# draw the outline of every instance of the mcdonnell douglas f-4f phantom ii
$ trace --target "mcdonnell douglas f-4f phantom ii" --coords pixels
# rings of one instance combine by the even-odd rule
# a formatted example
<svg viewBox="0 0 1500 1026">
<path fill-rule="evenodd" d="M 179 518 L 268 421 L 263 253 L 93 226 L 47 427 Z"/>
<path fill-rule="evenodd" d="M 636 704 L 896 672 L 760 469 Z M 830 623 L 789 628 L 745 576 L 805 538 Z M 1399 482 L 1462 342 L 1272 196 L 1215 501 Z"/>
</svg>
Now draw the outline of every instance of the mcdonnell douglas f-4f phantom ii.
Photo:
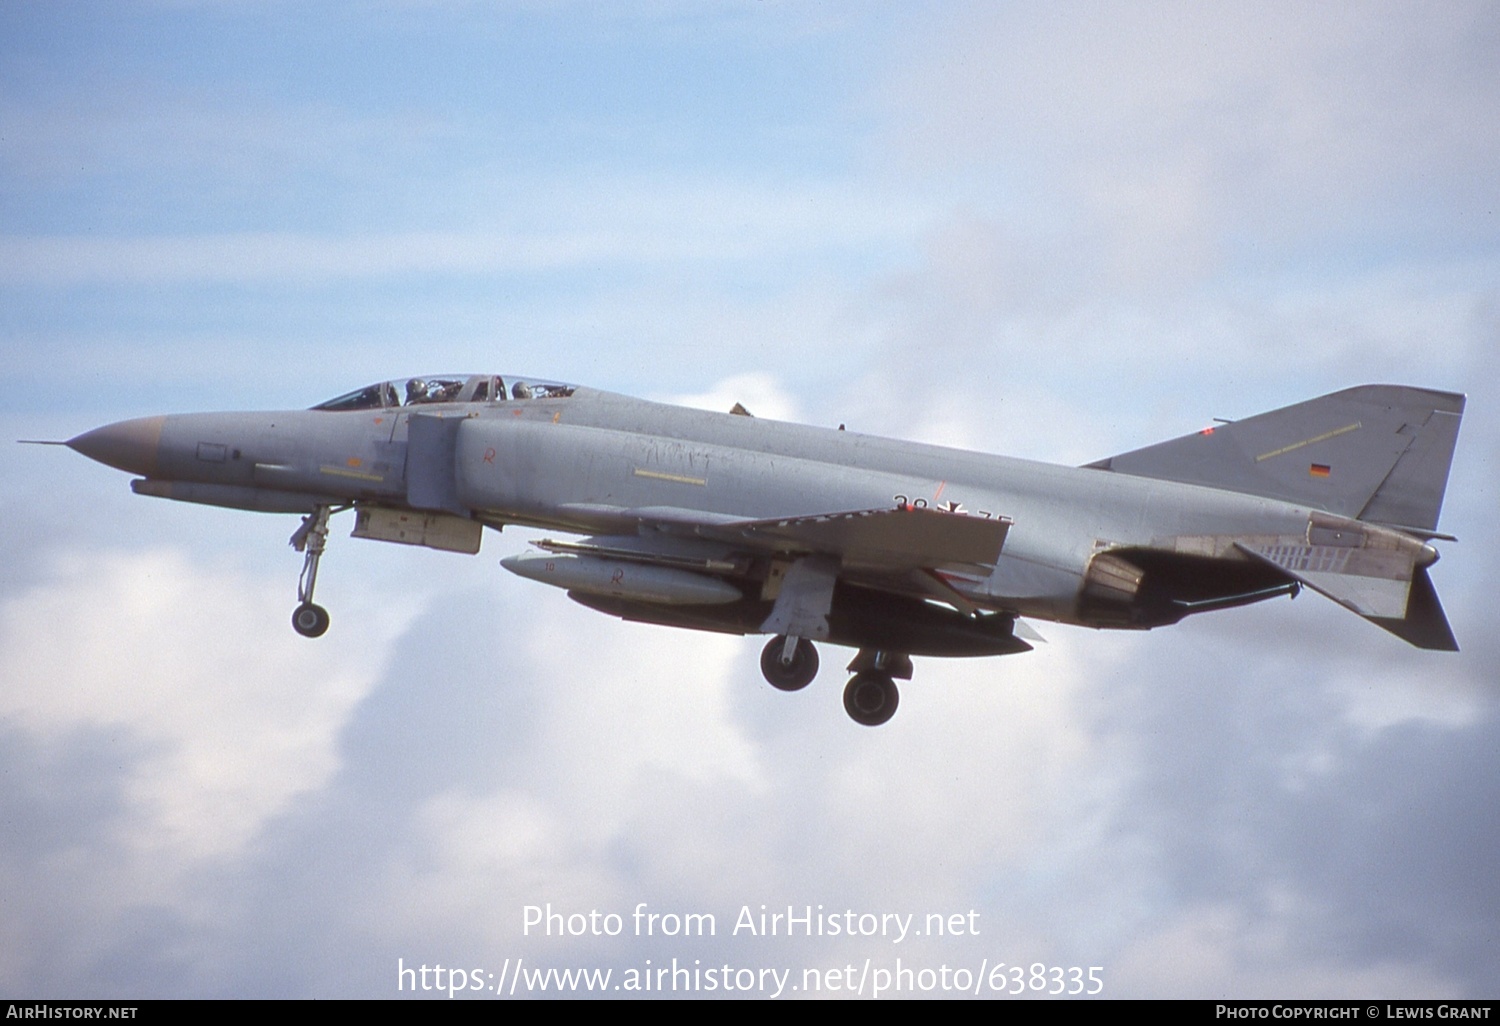
<svg viewBox="0 0 1500 1026">
<path fill-rule="evenodd" d="M 377 383 L 301 411 L 156 416 L 110 424 L 64 443 L 90 458 L 134 474 L 138 494 L 254 511 L 303 514 L 291 543 L 305 556 L 292 625 L 309 638 L 325 633 L 329 615 L 312 600 L 332 512 L 354 509 L 354 536 L 476 554 L 484 528 L 516 525 L 560 533 L 501 563 L 516 574 L 563 588 L 579 604 L 628 620 L 736 634 L 771 634 L 760 663 L 767 682 L 788 692 L 808 685 L 818 670 L 817 640 L 856 649 L 843 699 L 850 717 L 868 726 L 886 722 L 898 706 L 896 679 L 912 678 L 912 656 L 996 656 L 1030 650 L 1024 617 L 1102 628 L 1150 628 L 1311 588 L 1418 648 L 1457 650 L 1430 577 L 1439 513 L 1464 404 L 1461 394 L 1387 385 L 1360 386 L 1073 468 L 657 403 L 582 387 L 499 375 L 438 375 Z"/>
</svg>

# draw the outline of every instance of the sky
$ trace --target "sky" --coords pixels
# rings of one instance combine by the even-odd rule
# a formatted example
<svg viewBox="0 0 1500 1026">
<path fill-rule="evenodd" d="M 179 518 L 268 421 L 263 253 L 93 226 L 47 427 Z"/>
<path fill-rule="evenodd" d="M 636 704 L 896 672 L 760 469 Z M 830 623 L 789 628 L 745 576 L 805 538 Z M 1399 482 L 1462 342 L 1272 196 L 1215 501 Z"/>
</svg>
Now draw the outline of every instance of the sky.
<svg viewBox="0 0 1500 1026">
<path fill-rule="evenodd" d="M 297 520 L 134 497 L 124 475 L 57 448 L 0 444 L 0 994 L 12 997 L 431 997 L 535 969 L 608 969 L 612 986 L 663 965 L 719 970 L 714 996 L 808 996 L 806 970 L 833 996 L 904 966 L 909 993 L 940 996 L 952 979 L 1035 992 L 1079 967 L 1113 997 L 1495 997 L 1500 991 L 1500 644 L 1492 625 L 1500 437 L 1499 10 L 1492 3 L 742 3 L 158 2 L 0 5 L 0 425 L 6 438 L 64 439 L 113 420 L 177 411 L 302 408 L 372 381 L 431 372 L 521 373 L 656 398 L 1074 465 L 1359 383 L 1400 382 L 1468 394 L 1433 575 L 1463 652 L 1419 652 L 1311 593 L 1136 634 L 1033 623 L 1047 642 L 1020 657 L 918 661 L 895 720 L 873 731 L 850 723 L 839 702 L 846 651 L 825 646 L 820 679 L 793 695 L 760 680 L 760 641 L 620 623 L 499 568 L 531 535 L 491 532 L 475 557 L 352 540 L 337 517 L 317 592 L 334 624 L 316 643 L 289 630 L 300 557 L 285 544 Z M 758 934 L 734 926 L 760 910 L 963 924 L 944 936 Z M 635 909 L 664 916 L 713 916 L 714 936 L 637 935 Z M 618 936 L 568 932 L 593 914 L 621 916 Z"/>
</svg>

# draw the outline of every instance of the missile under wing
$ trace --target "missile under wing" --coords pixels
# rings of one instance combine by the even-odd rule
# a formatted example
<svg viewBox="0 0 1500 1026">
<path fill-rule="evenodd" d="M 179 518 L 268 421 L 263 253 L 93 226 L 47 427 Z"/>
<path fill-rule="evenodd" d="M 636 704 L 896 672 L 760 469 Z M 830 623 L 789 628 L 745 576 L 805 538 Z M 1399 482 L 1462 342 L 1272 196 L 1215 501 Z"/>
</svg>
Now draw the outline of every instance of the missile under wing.
<svg viewBox="0 0 1500 1026">
<path fill-rule="evenodd" d="M 1464 403 L 1461 395 L 1401 386 L 1362 386 L 1073 468 L 774 421 L 686 409 L 563 383 L 495 374 L 426 376 L 376 383 L 304 410 L 156 416 L 107 425 L 66 443 L 82 454 L 139 476 L 131 484 L 141 494 L 256 511 L 302 514 L 291 543 L 305 554 L 293 627 L 312 638 L 328 630 L 329 616 L 312 598 L 332 515 L 352 509 L 356 537 L 476 554 L 486 529 L 539 529 L 531 551 L 501 561 L 513 573 L 561 588 L 577 602 L 624 619 L 718 632 L 771 635 L 760 664 L 771 685 L 795 691 L 817 676 L 817 641 L 853 648 L 844 706 L 856 721 L 874 726 L 891 718 L 915 656 L 982 656 L 1024 652 L 1036 638 L 1021 617 L 1106 628 L 1144 629 L 1312 588 L 1419 648 L 1457 648 L 1428 572 L 1436 560 L 1437 522 Z"/>
</svg>

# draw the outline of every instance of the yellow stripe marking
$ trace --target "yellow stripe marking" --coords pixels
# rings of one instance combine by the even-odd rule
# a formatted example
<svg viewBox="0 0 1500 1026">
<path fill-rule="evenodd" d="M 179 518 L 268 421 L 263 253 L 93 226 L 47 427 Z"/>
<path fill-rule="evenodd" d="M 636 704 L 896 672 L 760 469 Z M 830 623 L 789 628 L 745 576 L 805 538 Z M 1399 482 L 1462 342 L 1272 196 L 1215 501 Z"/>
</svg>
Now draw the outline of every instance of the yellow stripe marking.
<svg viewBox="0 0 1500 1026">
<path fill-rule="evenodd" d="M 641 468 L 635 468 L 633 472 L 635 476 L 678 483 L 702 486 L 706 485 L 706 479 L 646 470 Z"/>
<path fill-rule="evenodd" d="M 350 478 L 367 481 L 380 482 L 384 480 L 384 476 L 329 466 L 322 466 L 319 471 L 326 475 Z"/>
<path fill-rule="evenodd" d="M 1356 422 L 1315 437 L 1304 440 L 1255 457 L 1257 463 L 1301 448 L 1315 443 L 1327 440 L 1358 429 L 1362 427 L 1361 422 Z"/>
</svg>

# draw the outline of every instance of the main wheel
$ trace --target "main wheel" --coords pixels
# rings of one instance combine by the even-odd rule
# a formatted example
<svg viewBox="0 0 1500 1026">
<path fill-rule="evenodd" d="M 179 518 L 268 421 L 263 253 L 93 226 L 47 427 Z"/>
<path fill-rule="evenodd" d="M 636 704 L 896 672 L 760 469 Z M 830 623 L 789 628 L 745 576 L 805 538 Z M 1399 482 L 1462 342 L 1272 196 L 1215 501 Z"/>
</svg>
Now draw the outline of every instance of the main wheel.
<svg viewBox="0 0 1500 1026">
<path fill-rule="evenodd" d="M 843 699 L 846 711 L 852 719 L 865 726 L 877 726 L 886 723 L 895 713 L 899 703 L 899 692 L 893 680 L 889 675 L 876 671 L 865 671 L 855 675 L 846 686 Z"/>
<path fill-rule="evenodd" d="M 292 618 L 293 628 L 302 636 L 312 638 L 320 637 L 327 631 L 330 621 L 329 613 L 320 606 L 312 603 L 303 603 L 295 609 Z"/>
<path fill-rule="evenodd" d="M 819 668 L 819 658 L 813 644 L 806 639 L 797 639 L 790 664 L 784 664 L 781 659 L 787 638 L 779 635 L 772 638 L 764 648 L 761 657 L 761 667 L 764 678 L 774 687 L 783 691 L 797 691 L 807 686 L 815 677 Z"/>
</svg>

